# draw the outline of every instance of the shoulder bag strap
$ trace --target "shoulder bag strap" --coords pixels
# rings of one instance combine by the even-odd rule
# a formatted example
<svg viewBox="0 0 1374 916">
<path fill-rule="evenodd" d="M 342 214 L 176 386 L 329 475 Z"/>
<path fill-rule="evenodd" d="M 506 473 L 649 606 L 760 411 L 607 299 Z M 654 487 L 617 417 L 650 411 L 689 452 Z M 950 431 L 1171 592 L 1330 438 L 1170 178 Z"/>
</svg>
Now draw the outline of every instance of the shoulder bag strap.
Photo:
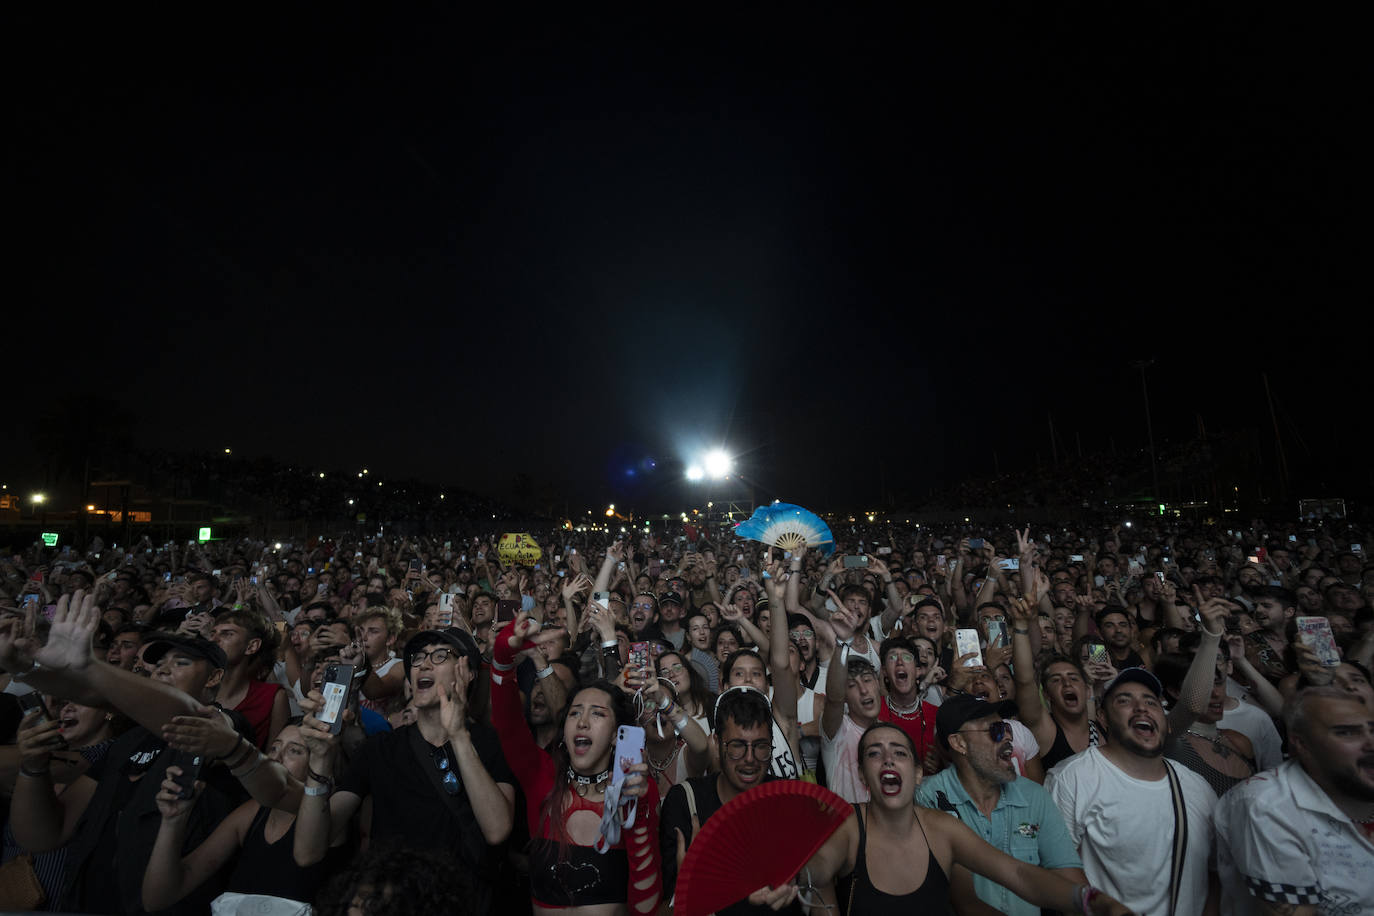
<svg viewBox="0 0 1374 916">
<path fill-rule="evenodd" d="M 696 818 L 698 815 L 695 794 L 689 778 L 681 783 L 686 799 L 690 818 Z"/>
<path fill-rule="evenodd" d="M 1172 764 L 1166 761 L 1166 768 L 1171 791 L 1174 820 L 1174 836 L 1173 840 L 1170 885 L 1170 916 L 1178 916 L 1178 901 L 1181 889 L 1183 864 L 1187 849 L 1188 831 L 1184 801 L 1181 786 Z"/>
</svg>

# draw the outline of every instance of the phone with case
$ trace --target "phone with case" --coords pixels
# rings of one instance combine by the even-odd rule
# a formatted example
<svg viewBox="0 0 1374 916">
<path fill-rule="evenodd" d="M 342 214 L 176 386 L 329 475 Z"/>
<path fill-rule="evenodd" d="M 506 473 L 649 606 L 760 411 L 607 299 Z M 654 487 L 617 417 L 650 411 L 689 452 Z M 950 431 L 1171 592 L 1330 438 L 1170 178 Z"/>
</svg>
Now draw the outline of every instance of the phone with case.
<svg viewBox="0 0 1374 916">
<path fill-rule="evenodd" d="M 974 652 L 976 657 L 963 663 L 965 667 L 984 667 L 984 662 L 982 656 L 978 631 L 974 629 L 966 629 L 962 628 L 956 630 L 956 660 Z"/>
<path fill-rule="evenodd" d="M 1298 639 L 1316 654 L 1323 667 L 1337 667 L 1341 661 L 1327 617 L 1297 617 L 1296 622 Z"/>
<path fill-rule="evenodd" d="M 623 782 L 628 768 L 642 762 L 645 742 L 645 732 L 643 727 L 623 725 L 617 729 L 617 738 L 614 751 L 615 761 L 612 771 L 612 783 L 617 786 Z"/>
<path fill-rule="evenodd" d="M 328 725 L 331 734 L 339 734 L 344 723 L 344 712 L 348 705 L 349 695 L 353 683 L 354 666 L 346 664 L 339 663 L 327 665 L 321 690 L 324 704 L 322 708 L 314 717 Z"/>
</svg>

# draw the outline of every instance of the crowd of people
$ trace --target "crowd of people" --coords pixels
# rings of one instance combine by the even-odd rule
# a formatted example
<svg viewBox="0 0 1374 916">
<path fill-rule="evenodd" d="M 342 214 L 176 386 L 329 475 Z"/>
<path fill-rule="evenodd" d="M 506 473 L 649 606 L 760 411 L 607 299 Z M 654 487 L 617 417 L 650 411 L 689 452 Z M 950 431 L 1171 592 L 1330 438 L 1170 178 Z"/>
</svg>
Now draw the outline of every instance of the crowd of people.
<svg viewBox="0 0 1374 916">
<path fill-rule="evenodd" d="M 791 551 L 739 539 L 727 528 L 530 531 L 543 553 L 512 556 L 494 531 L 313 538 L 302 544 L 242 541 L 65 549 L 21 545 L 0 558 L 0 789 L 9 804 L 0 877 L 0 908 L 96 913 L 667 913 L 702 825 L 755 787 L 791 780 L 819 783 L 844 800 L 849 815 L 787 882 L 761 885 L 718 913 L 962 913 L 1349 914 L 1374 912 L 1374 571 L 1356 527 L 1254 522 L 1240 529 L 1156 521 L 1124 526 L 1010 530 L 844 524 L 829 545 L 795 545 Z M 773 851 L 762 847 L 735 864 L 747 879 Z"/>
</svg>

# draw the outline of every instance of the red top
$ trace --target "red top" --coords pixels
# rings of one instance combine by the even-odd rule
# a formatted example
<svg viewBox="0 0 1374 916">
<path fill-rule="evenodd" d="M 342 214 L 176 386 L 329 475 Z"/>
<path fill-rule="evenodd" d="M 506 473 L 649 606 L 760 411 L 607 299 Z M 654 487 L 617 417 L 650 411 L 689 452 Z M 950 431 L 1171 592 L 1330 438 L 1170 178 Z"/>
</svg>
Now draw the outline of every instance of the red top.
<svg viewBox="0 0 1374 916">
<path fill-rule="evenodd" d="M 525 796 L 528 828 L 532 838 L 557 841 L 553 825 L 543 817 L 544 805 L 556 786 L 554 757 L 536 744 L 525 720 L 514 670 L 499 672 L 493 666 L 491 676 L 492 722 L 499 736 L 503 753 Z M 639 799 L 634 827 L 622 831 L 621 841 L 614 848 L 629 852 L 630 874 L 626 895 L 632 913 L 646 911 L 635 904 L 646 903 L 656 907 L 661 889 L 661 874 L 657 816 L 660 801 L 656 780 L 649 778 L 646 794 Z M 563 817 L 579 810 L 590 810 L 601 816 L 604 804 L 583 799 L 569 789 L 571 796 Z M 505 637 L 496 640 L 494 651 L 495 663 L 513 665 L 514 655 Z M 635 886 L 651 876 L 653 881 L 645 888 Z"/>
<path fill-rule="evenodd" d="M 933 775 L 934 771 L 926 765 L 928 751 L 936 746 L 936 715 L 939 707 L 921 700 L 916 710 L 906 715 L 897 715 L 891 710 L 888 697 L 883 697 L 878 718 L 882 722 L 892 723 L 902 729 L 911 739 L 915 745 L 918 760 L 921 762 L 926 775 Z"/>
<path fill-rule="evenodd" d="M 282 684 L 251 680 L 246 697 L 234 708 L 247 719 L 254 731 L 254 740 L 259 749 L 266 751 L 268 746 L 272 710 L 276 694 L 283 689 Z"/>
</svg>

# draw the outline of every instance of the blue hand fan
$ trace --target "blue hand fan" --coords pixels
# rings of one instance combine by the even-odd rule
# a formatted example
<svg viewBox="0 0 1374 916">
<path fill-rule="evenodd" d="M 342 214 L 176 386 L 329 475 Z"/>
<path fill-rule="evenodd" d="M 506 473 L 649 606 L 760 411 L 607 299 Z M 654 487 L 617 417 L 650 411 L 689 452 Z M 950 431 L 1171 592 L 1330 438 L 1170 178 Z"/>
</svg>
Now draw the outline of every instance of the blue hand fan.
<svg viewBox="0 0 1374 916">
<path fill-rule="evenodd" d="M 753 540 L 791 552 L 796 550 L 804 543 L 806 547 L 817 549 L 827 556 L 834 552 L 834 541 L 832 533 L 823 520 L 808 510 L 792 504 L 776 503 L 757 508 L 751 518 L 735 527 L 735 534 L 740 537 Z"/>
</svg>

